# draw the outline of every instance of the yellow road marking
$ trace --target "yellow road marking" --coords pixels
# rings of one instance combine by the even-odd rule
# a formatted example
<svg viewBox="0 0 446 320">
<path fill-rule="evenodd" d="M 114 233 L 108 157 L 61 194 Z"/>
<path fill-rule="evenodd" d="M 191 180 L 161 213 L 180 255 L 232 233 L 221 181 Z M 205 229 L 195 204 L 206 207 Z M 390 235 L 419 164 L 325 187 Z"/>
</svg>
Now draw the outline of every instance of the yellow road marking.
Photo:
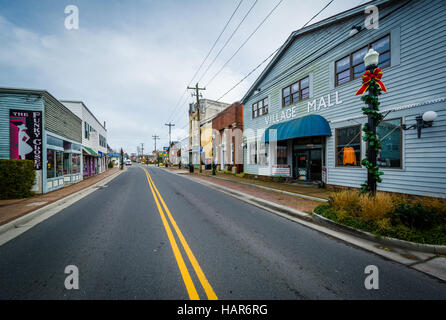
<svg viewBox="0 0 446 320">
<path fill-rule="evenodd" d="M 167 234 L 175 257 L 179 268 L 188 293 L 191 300 L 200 300 L 199 296 L 197 292 L 194 284 L 189 273 L 175 239 L 165 216 L 158 200 L 155 192 L 152 187 L 147 170 L 143 169 L 146 173 L 146 176 L 160 215 L 165 229 Z"/>
<path fill-rule="evenodd" d="M 214 291 L 203 272 L 199 264 L 189 246 L 178 226 L 171 213 L 164 201 L 152 179 L 149 173 L 147 173 L 149 178 L 152 183 L 155 190 L 169 218 L 169 219 L 173 226 L 187 255 L 204 290 L 209 300 L 218 300 L 218 299 Z"/>
</svg>

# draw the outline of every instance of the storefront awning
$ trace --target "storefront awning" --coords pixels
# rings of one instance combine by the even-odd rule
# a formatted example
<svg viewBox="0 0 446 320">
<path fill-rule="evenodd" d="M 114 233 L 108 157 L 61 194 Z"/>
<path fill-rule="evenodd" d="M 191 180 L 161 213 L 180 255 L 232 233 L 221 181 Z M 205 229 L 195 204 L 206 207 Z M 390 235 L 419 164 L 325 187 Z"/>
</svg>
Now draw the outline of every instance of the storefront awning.
<svg viewBox="0 0 446 320">
<path fill-rule="evenodd" d="M 281 123 L 275 124 L 269 127 L 265 132 L 262 140 L 269 143 L 270 130 L 274 129 L 277 130 L 277 141 L 278 141 L 296 138 L 300 138 L 318 136 L 331 136 L 331 129 L 326 119 L 319 115 L 311 115 L 291 120 Z"/>
<path fill-rule="evenodd" d="M 83 151 L 88 154 L 92 156 L 98 157 L 98 154 L 90 148 L 86 147 L 87 146 L 82 146 Z"/>
</svg>

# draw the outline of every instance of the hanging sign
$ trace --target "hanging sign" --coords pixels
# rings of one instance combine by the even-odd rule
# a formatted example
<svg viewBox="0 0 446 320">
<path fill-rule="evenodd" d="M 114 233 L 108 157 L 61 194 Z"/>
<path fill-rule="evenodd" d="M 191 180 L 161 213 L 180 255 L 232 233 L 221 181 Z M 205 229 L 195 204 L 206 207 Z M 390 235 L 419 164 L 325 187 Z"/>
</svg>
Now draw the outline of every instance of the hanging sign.
<svg viewBox="0 0 446 320">
<path fill-rule="evenodd" d="M 36 170 L 41 170 L 42 166 L 42 111 L 10 110 L 10 159 L 26 159 L 34 161 L 34 166 Z"/>
</svg>

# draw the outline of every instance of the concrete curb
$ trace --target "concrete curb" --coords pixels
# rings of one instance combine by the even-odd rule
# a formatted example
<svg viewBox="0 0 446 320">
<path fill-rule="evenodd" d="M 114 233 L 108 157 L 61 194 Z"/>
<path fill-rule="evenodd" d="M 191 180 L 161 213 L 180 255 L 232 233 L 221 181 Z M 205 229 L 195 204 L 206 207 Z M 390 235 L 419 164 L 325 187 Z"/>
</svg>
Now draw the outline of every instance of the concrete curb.
<svg viewBox="0 0 446 320">
<path fill-rule="evenodd" d="M 314 212 L 310 215 L 295 209 L 268 201 L 256 198 L 245 194 L 241 194 L 225 187 L 219 186 L 207 181 L 202 181 L 202 184 L 208 185 L 213 188 L 229 194 L 239 199 L 265 209 L 270 209 L 313 223 L 334 227 L 336 230 L 349 233 L 360 238 L 379 243 L 426 253 L 441 254 L 446 254 L 446 246 L 422 244 L 392 238 L 382 237 L 377 237 L 373 234 L 342 225 L 319 215 Z M 195 182 L 197 180 L 191 177 Z"/>
<path fill-rule="evenodd" d="M 317 201 L 322 202 L 329 202 L 327 201 L 329 200 L 316 197 L 309 196 L 301 194 L 285 191 L 278 189 L 263 186 L 244 182 L 238 181 L 233 180 L 220 177 L 203 175 L 203 176 L 221 180 L 240 184 L 254 187 L 265 190 L 293 196 L 309 200 Z M 177 174 L 174 172 L 170 171 L 169 172 Z"/>
<path fill-rule="evenodd" d="M 48 211 L 59 206 L 61 206 L 74 198 L 79 197 L 77 201 L 81 199 L 94 191 L 93 189 L 103 185 L 107 184 L 126 170 L 119 170 L 119 171 L 107 177 L 84 189 L 71 194 L 47 205 L 18 218 L 0 226 L 0 235 L 5 233 L 11 229 L 18 228 L 23 225 L 44 214 Z"/>
<path fill-rule="evenodd" d="M 359 237 L 384 244 L 422 252 L 438 254 L 446 254 L 446 246 L 442 245 L 437 245 L 421 244 L 398 239 L 394 238 L 382 237 L 378 237 L 368 232 L 358 230 L 335 222 L 322 216 L 317 214 L 313 211 L 313 215 L 314 219 L 323 224 L 332 226 L 336 228 L 353 234 Z"/>
</svg>

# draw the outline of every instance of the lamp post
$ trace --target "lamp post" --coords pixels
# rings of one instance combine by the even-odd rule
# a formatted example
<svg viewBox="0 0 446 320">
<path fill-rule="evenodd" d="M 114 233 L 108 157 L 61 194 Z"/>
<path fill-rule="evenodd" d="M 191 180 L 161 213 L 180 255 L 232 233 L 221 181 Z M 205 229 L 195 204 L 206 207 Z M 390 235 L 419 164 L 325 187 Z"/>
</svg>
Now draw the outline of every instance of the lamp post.
<svg viewBox="0 0 446 320">
<path fill-rule="evenodd" d="M 371 48 L 364 58 L 364 63 L 367 71 L 373 72 L 377 68 L 379 59 L 379 53 L 372 49 Z M 375 148 L 371 144 L 371 140 L 367 140 L 367 159 L 372 166 L 375 167 L 377 163 L 377 156 Z M 373 195 L 377 194 L 376 193 L 377 187 L 377 180 L 375 175 L 368 169 L 367 183 L 369 192 Z M 368 113 L 368 128 L 375 136 L 376 134 L 377 120 Z M 369 89 L 368 94 L 371 98 L 376 97 L 374 90 Z M 377 111 L 373 104 L 368 104 L 369 108 Z"/>
<path fill-rule="evenodd" d="M 355 95 L 361 95 L 368 91 L 368 94 L 360 98 L 368 105 L 361 109 L 368 118 L 368 122 L 363 126 L 362 130 L 364 133 L 364 139 L 367 143 L 367 158 L 362 160 L 361 164 L 367 168 L 368 172 L 367 181 L 361 187 L 361 192 L 368 192 L 372 195 L 376 195 L 377 183 L 382 181 L 380 176 L 384 173 L 379 171 L 379 166 L 377 166 L 377 155 L 381 149 L 381 143 L 376 134 L 376 128 L 383 119 L 383 115 L 379 111 L 379 106 L 378 95 L 380 95 L 381 91 L 388 92 L 384 84 L 381 80 L 383 74 L 380 68 L 378 68 L 379 53 L 372 49 L 370 49 L 364 58 L 364 63 L 367 70 L 362 77 L 363 82 L 362 85 Z"/>
</svg>

